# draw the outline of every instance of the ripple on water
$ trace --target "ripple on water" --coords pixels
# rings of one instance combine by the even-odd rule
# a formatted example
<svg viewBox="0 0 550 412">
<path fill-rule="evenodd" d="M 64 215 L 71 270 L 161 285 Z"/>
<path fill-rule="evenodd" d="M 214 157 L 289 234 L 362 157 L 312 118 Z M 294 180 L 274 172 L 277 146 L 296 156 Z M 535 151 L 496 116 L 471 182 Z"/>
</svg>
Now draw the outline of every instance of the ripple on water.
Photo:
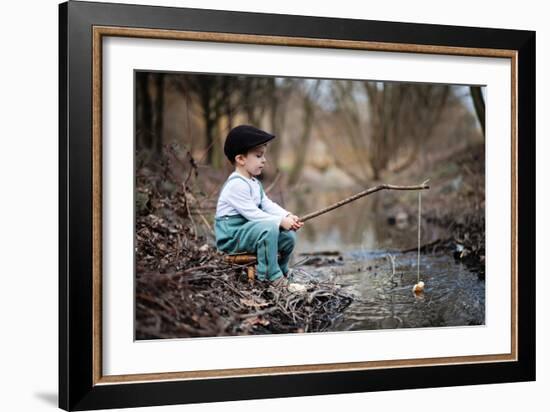
<svg viewBox="0 0 550 412">
<path fill-rule="evenodd" d="M 339 268 L 310 268 L 321 277 L 334 277 L 336 282 L 346 284 L 347 290 L 355 296 L 355 300 L 335 325 L 333 330 L 362 330 L 481 325 L 485 324 L 485 282 L 459 262 L 455 262 L 452 256 L 441 254 L 434 255 L 426 254 L 421 255 L 420 278 L 426 285 L 424 293 L 417 296 L 412 291 L 412 287 L 417 281 L 417 253 L 392 253 L 395 257 L 395 274 L 392 279 L 391 267 L 385 257 L 388 251 L 350 252 L 345 255 L 344 266 Z"/>
</svg>

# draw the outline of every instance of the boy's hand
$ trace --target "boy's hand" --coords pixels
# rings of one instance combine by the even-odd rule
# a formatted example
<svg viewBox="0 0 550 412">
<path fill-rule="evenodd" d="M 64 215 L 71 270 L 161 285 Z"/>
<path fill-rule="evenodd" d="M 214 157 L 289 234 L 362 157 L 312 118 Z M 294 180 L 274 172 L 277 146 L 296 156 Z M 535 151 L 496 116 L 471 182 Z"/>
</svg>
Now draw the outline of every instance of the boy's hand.
<svg viewBox="0 0 550 412">
<path fill-rule="evenodd" d="M 293 214 L 290 214 L 287 216 L 293 220 L 293 223 L 290 230 L 297 230 L 301 228 L 304 224 L 304 223 L 299 220 L 299 217 Z"/>
<path fill-rule="evenodd" d="M 294 230 L 292 229 L 295 224 L 295 220 L 292 218 L 290 216 L 285 216 L 281 221 L 280 225 L 283 229 L 288 230 Z"/>
</svg>

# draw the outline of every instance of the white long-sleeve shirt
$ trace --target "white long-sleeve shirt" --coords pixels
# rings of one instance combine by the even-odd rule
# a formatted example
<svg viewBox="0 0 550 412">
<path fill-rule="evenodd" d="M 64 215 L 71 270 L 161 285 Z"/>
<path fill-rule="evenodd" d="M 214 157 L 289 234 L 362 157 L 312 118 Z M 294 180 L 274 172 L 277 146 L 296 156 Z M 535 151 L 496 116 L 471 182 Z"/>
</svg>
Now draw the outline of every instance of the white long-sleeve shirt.
<svg viewBox="0 0 550 412">
<path fill-rule="evenodd" d="M 217 202 L 216 217 L 228 216 L 240 214 L 248 220 L 253 221 L 267 220 L 271 219 L 276 221 L 280 225 L 282 219 L 290 213 L 276 203 L 270 200 L 265 193 L 261 196 L 261 190 L 259 181 L 254 177 L 250 179 L 243 176 L 236 171 L 229 176 L 227 181 L 221 192 Z"/>
</svg>

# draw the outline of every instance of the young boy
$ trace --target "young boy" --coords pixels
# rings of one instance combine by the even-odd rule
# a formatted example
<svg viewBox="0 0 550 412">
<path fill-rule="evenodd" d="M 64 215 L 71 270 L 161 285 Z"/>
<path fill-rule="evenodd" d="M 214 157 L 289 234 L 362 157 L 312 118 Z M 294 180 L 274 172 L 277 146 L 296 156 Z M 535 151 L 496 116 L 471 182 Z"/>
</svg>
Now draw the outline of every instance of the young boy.
<svg viewBox="0 0 550 412">
<path fill-rule="evenodd" d="M 224 153 L 236 169 L 227 179 L 220 193 L 216 209 L 215 230 L 217 248 L 229 254 L 244 252 L 256 253 L 258 259 L 257 276 L 258 280 L 267 280 L 277 287 L 287 286 L 288 263 L 295 244 L 296 236 L 295 231 L 304 226 L 297 217 L 269 199 L 256 176 L 260 175 L 266 162 L 265 155 L 267 143 L 276 137 L 252 126 L 241 125 L 232 129 L 226 137 Z M 279 252 L 280 258 L 276 257 Z"/>
</svg>

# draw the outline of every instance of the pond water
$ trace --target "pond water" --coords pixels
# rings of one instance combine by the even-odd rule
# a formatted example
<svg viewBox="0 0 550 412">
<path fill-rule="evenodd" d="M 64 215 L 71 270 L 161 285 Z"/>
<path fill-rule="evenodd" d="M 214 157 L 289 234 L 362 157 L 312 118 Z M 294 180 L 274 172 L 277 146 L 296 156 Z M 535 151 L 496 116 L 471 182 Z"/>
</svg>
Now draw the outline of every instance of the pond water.
<svg viewBox="0 0 550 412">
<path fill-rule="evenodd" d="M 424 293 L 417 295 L 411 291 L 417 280 L 417 251 L 403 252 L 399 251 L 417 247 L 417 217 L 397 212 L 397 216 L 388 215 L 389 205 L 383 201 L 383 191 L 311 220 L 298 233 L 298 240 L 293 263 L 297 264 L 293 277 L 299 281 L 306 281 L 310 278 L 333 281 L 344 286 L 344 290 L 354 297 L 354 301 L 334 323 L 331 330 L 356 330 L 481 325 L 485 324 L 485 281 L 461 263 L 456 261 L 450 252 L 420 255 L 420 279 L 426 284 Z M 316 192 L 314 201 L 312 196 L 293 196 L 294 204 L 286 204 L 287 209 L 299 215 L 324 207 L 350 195 L 344 191 Z M 423 220 L 421 231 L 421 244 L 446 236 L 443 229 L 426 224 Z M 416 206 L 417 194 L 408 197 Z M 394 266 L 393 270 L 389 256 L 393 256 Z"/>
</svg>

